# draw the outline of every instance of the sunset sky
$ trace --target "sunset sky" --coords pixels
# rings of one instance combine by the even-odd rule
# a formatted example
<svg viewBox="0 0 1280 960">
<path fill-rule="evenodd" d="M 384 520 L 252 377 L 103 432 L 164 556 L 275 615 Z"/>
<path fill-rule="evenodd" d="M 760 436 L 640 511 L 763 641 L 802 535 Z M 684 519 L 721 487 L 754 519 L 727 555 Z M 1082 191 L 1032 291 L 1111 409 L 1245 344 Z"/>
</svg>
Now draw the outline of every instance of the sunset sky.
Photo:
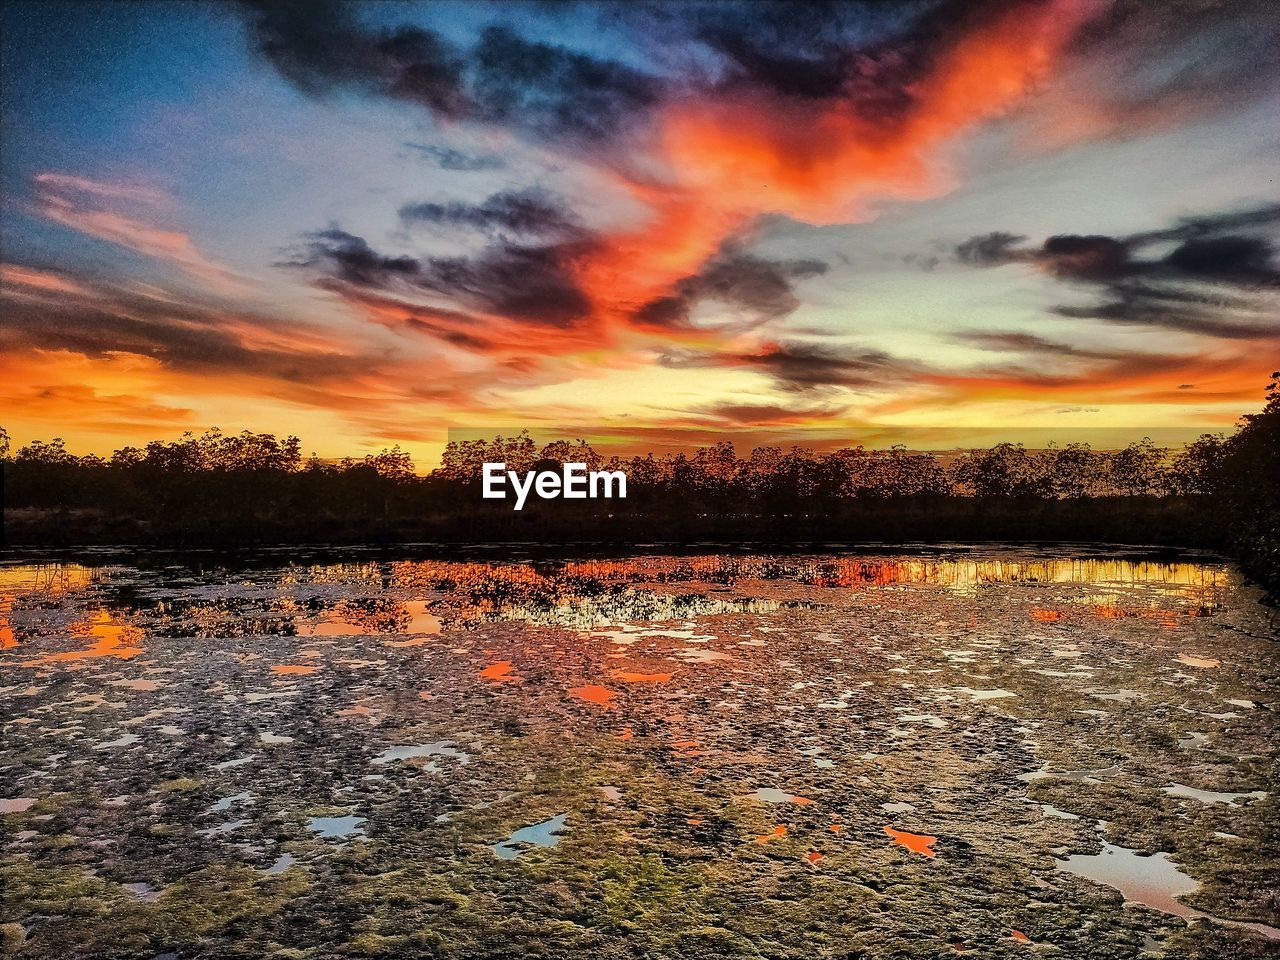
<svg viewBox="0 0 1280 960">
<path fill-rule="evenodd" d="M 8 3 L 3 7 L 0 108 L 0 421 L 17 444 L 59 436 L 80 453 L 215 427 L 299 434 L 306 452 L 356 455 L 398 443 L 430 466 L 450 435 L 530 430 L 660 451 L 714 441 L 889 445 L 939 449 L 1007 440 L 1118 446 L 1146 435 L 1170 445 L 1223 429 L 1260 404 L 1268 374 L 1280 364 L 1280 280 L 1274 246 L 1280 233 L 1280 8 L 1275 3 L 1075 0 L 943 3 L 460 3 L 346 5 L 313 3 Z"/>
</svg>

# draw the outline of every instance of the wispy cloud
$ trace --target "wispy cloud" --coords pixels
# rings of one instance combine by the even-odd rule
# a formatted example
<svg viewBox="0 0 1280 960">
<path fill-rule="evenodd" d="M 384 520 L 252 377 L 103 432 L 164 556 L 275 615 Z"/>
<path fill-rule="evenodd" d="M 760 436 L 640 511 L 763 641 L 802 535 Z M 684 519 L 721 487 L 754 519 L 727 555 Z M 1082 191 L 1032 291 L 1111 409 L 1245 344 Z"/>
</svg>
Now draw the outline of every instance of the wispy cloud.
<svg viewBox="0 0 1280 960">
<path fill-rule="evenodd" d="M 204 255 L 185 232 L 163 227 L 140 217 L 138 211 L 168 205 L 169 199 L 164 193 L 147 186 L 101 182 L 83 177 L 54 173 L 41 173 L 35 177 L 37 213 L 69 228 L 172 264 L 210 288 L 226 293 L 243 292 L 243 281 L 227 267 Z"/>
</svg>

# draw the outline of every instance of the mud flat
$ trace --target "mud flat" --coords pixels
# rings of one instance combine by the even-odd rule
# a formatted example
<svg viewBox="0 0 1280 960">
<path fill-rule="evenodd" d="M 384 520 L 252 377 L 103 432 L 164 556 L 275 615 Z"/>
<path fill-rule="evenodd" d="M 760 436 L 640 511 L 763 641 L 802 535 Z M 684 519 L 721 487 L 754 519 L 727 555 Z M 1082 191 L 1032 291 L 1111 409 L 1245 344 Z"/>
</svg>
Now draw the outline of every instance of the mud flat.
<svg viewBox="0 0 1280 960">
<path fill-rule="evenodd" d="M 1265 609 L 1232 567 L 1201 557 L 1173 563 L 1095 552 L 980 551 L 901 556 L 645 556 L 577 561 L 427 560 L 294 563 L 281 555 L 235 566 L 150 559 L 145 565 L 102 554 L 78 563 L 0 565 L 0 945 L 12 957 L 819 957 L 1249 958 L 1280 955 L 1277 781 L 1280 651 Z"/>
</svg>

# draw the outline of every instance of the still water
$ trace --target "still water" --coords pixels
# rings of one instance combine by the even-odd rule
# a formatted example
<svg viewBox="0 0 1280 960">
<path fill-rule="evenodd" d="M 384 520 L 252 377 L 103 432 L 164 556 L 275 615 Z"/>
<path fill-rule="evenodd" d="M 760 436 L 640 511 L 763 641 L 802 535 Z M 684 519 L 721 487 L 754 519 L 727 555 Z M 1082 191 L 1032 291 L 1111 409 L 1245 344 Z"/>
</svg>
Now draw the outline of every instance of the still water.
<svg viewBox="0 0 1280 960">
<path fill-rule="evenodd" d="M 1278 651 L 1269 613 L 1233 568 L 1210 558 L 958 549 L 910 556 L 717 554 L 570 560 L 497 559 L 307 560 L 300 554 L 265 554 L 234 562 L 124 556 L 0 566 L 0 878 L 4 952 L 20 957 L 297 956 L 797 957 L 1026 956 L 1039 948 L 1081 958 L 1255 956 L 1276 948 L 1280 913 L 1276 884 Z"/>
</svg>

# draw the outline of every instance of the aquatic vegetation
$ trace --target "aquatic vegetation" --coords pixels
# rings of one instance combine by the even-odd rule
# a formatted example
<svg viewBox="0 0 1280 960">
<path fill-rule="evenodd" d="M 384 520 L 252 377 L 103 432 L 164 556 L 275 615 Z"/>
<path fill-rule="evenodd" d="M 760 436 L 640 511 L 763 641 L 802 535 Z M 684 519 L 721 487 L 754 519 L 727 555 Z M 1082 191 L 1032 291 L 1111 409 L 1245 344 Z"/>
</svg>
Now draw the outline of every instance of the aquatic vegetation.
<svg viewBox="0 0 1280 960">
<path fill-rule="evenodd" d="M 1230 569 L 1217 564 L 1050 558 L 1015 552 L 987 557 L 670 556 L 578 561 L 416 560 L 299 563 L 268 555 L 242 567 L 110 566 L 59 590 L 24 572 L 0 596 L 15 644 L 0 651 L 0 691 L 8 716 L 0 751 L 1 919 L 5 948 L 22 960 L 80 952 L 101 957 L 455 955 L 732 957 L 899 956 L 907 944 L 925 954 L 1016 955 L 1055 948 L 1065 956 L 1137 957 L 1147 936 L 1188 957 L 1247 956 L 1280 922 L 1274 895 L 1277 688 L 1265 615 Z M 1177 872 L 1176 913 L 1134 907 L 1088 861 L 1099 854 L 1098 820 L 1112 849 L 1131 852 L 1140 870 Z M 76 656 L 105 638 L 132 656 Z M 1219 661 L 1212 669 L 1179 661 L 1182 654 Z M 1064 611 L 1050 622 L 1032 610 Z"/>
</svg>

